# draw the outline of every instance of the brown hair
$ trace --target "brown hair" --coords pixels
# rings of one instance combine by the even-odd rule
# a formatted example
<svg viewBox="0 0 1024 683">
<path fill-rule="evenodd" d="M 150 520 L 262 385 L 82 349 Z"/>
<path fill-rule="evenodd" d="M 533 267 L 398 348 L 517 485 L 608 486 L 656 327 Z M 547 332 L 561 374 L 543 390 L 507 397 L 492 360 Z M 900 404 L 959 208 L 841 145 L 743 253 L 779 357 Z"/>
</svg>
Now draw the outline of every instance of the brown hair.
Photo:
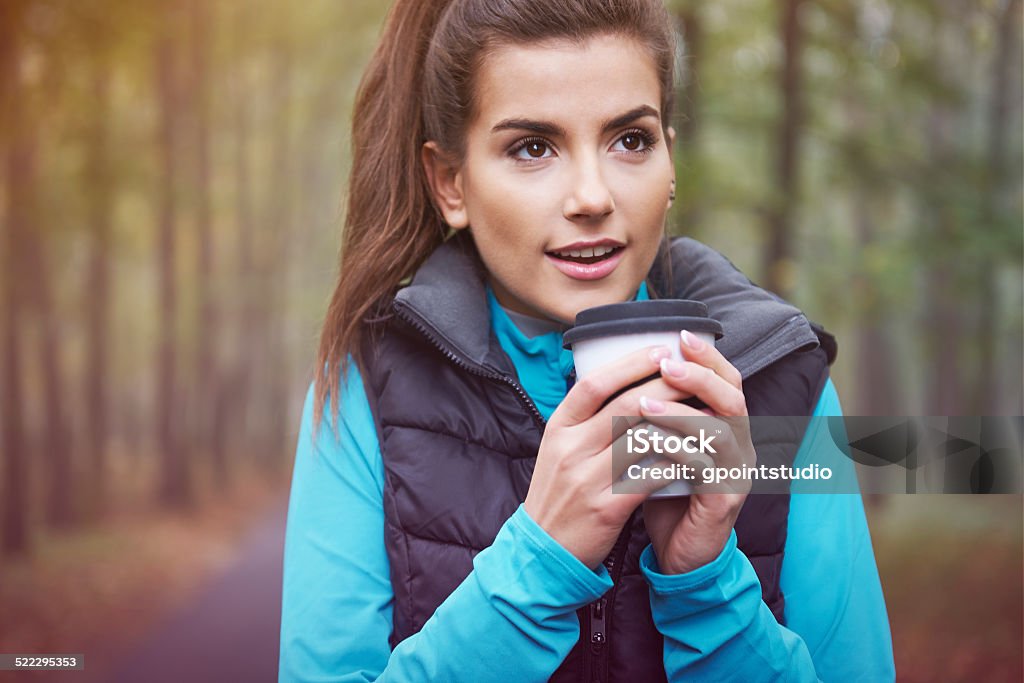
<svg viewBox="0 0 1024 683">
<path fill-rule="evenodd" d="M 388 15 L 380 42 L 370 61 L 357 92 L 352 123 L 353 156 L 337 283 L 328 307 L 316 360 L 314 427 L 319 426 L 327 399 L 333 395 L 334 418 L 338 410 L 339 386 L 348 369 L 349 357 L 362 367 L 361 343 L 366 321 L 374 307 L 406 277 L 411 276 L 433 250 L 443 242 L 447 228 L 432 199 L 420 159 L 422 144 L 431 140 L 461 159 L 465 131 L 473 112 L 473 77 L 488 52 L 507 44 L 528 44 L 559 39 L 581 42 L 598 34 L 622 34 L 636 39 L 650 50 L 661 80 L 661 114 L 664 127 L 670 124 L 673 91 L 674 39 L 670 18 L 661 0 L 396 0 Z"/>
</svg>

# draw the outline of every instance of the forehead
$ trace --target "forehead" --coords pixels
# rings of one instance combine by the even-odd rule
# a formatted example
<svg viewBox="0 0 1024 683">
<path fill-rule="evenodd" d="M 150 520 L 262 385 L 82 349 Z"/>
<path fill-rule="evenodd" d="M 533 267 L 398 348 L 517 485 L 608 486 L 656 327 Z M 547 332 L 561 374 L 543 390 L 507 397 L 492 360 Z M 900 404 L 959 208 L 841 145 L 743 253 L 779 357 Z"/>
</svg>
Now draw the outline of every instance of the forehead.
<svg viewBox="0 0 1024 683">
<path fill-rule="evenodd" d="M 560 122 L 568 129 L 591 121 L 603 120 L 643 104 L 660 111 L 661 87 L 655 62 L 647 49 L 637 40 L 625 36 L 601 35 L 579 42 L 555 40 L 525 45 L 501 45 L 490 50 L 480 65 L 476 77 L 475 115 L 471 127 L 489 127 L 496 122 L 509 117 L 528 117 Z"/>
</svg>

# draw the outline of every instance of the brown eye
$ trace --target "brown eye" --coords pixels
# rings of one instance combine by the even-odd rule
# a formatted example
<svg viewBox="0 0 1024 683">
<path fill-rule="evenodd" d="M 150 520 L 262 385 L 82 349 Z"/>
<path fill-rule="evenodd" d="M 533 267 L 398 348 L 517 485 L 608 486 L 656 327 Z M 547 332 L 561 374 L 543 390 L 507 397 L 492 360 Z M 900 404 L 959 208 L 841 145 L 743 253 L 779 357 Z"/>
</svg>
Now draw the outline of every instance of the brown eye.
<svg viewBox="0 0 1024 683">
<path fill-rule="evenodd" d="M 552 145 L 542 138 L 527 138 L 517 142 L 514 148 L 509 151 L 509 155 L 515 159 L 522 161 L 530 161 L 547 159 L 555 155 Z"/>
<path fill-rule="evenodd" d="M 642 141 L 638 135 L 634 134 L 628 134 L 622 137 L 622 143 L 624 148 L 630 151 L 635 151 L 640 148 Z"/>
<path fill-rule="evenodd" d="M 634 129 L 623 132 L 617 139 L 611 151 L 628 154 L 630 159 L 636 160 L 652 151 L 657 141 L 654 135 L 641 129 Z"/>
</svg>

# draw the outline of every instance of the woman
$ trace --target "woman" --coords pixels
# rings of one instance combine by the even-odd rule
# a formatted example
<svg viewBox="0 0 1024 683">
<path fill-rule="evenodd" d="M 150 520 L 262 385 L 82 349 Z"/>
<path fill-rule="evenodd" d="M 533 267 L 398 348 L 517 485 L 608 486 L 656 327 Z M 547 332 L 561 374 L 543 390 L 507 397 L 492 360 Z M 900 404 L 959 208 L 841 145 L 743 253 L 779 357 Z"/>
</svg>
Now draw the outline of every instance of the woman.
<svg viewBox="0 0 1024 683">
<path fill-rule="evenodd" d="M 396 3 L 360 88 L 353 124 L 354 157 L 339 279 L 325 323 L 317 366 L 324 368 L 307 397 L 295 468 L 286 544 L 281 680 L 750 680 L 893 677 L 890 630 L 858 496 L 752 496 L 698 492 L 684 500 L 648 501 L 647 493 L 611 494 L 610 417 L 700 414 L 680 402 L 695 397 L 720 416 L 831 414 L 839 409 L 828 375 L 830 337 L 818 337 L 800 312 L 750 283 L 719 255 L 690 239 L 667 244 L 663 225 L 674 191 L 670 121 L 674 48 L 669 19 L 660 1 L 464 0 Z M 701 299 L 726 329 L 720 349 L 680 336 L 685 363 L 670 362 L 667 348 L 644 349 L 573 383 L 571 356 L 561 348 L 560 332 L 582 308 L 652 296 Z M 796 435 L 792 447 L 811 448 L 815 434 Z"/>
</svg>

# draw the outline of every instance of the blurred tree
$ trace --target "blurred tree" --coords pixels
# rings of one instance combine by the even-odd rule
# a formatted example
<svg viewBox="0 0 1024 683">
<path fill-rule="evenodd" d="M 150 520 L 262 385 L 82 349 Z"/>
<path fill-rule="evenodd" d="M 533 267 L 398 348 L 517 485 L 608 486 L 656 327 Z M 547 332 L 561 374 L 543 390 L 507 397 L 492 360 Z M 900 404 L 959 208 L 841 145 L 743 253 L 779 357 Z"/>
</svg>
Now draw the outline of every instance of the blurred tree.
<svg viewBox="0 0 1024 683">
<path fill-rule="evenodd" d="M 872 84 L 877 83 L 878 63 L 864 59 L 865 47 L 887 39 L 888 24 L 876 25 L 863 20 L 864 5 L 837 1 L 824 7 L 828 21 L 814 37 L 815 48 L 821 50 L 819 59 L 829 59 L 843 75 L 841 83 L 811 83 L 809 90 L 818 93 L 810 126 L 817 133 L 832 140 L 833 163 L 827 177 L 829 184 L 841 187 L 843 203 L 849 209 L 850 239 L 858 263 L 841 264 L 849 270 L 849 309 L 857 321 L 850 350 L 856 369 L 853 403 L 847 407 L 862 415 L 890 415 L 905 412 L 894 338 L 897 329 L 892 314 L 898 303 L 893 300 L 886 270 L 888 263 L 874 255 L 884 248 L 886 237 L 882 216 L 892 193 L 888 154 L 892 146 L 883 140 L 884 114 L 876 105 Z M 830 259 L 828 266 L 833 269 L 840 263 Z"/>
<path fill-rule="evenodd" d="M 23 32 L 24 4 L 13 0 L 0 5 L 0 129 L 3 133 L 4 193 L 5 204 L 2 261 L 3 295 L 2 356 L 0 360 L 0 390 L 3 394 L 0 404 L 0 425 L 3 437 L 3 475 L 0 492 L 3 508 L 3 523 L 0 547 L 7 554 L 21 554 L 29 551 L 27 447 L 23 404 L 25 400 L 20 333 L 23 320 L 22 311 L 25 233 L 32 229 L 27 200 L 33 191 L 34 141 L 28 131 L 23 94 L 20 90 L 20 54 Z"/>
<path fill-rule="evenodd" d="M 161 164 L 159 175 L 159 215 L 157 249 L 157 259 L 159 270 L 159 339 L 156 358 L 158 377 L 156 408 L 161 469 L 159 488 L 160 500 L 170 507 L 186 507 L 193 501 L 187 452 L 179 435 L 180 415 L 178 376 L 178 345 L 177 341 L 178 297 L 176 231 L 178 224 L 178 195 L 182 129 L 178 108 L 180 101 L 180 79 L 176 36 L 181 35 L 180 8 L 169 0 L 154 7 L 164 20 L 159 22 L 155 42 L 156 85 L 159 103 L 159 152 Z"/>
<path fill-rule="evenodd" d="M 40 329 L 41 342 L 37 349 L 43 374 L 43 407 L 45 418 L 45 428 L 42 432 L 42 454 L 47 476 L 46 519 L 52 528 L 68 528 L 74 520 L 71 461 L 71 445 L 67 411 L 65 407 L 67 377 L 62 359 L 60 326 L 61 320 L 55 304 L 53 271 L 44 239 L 47 233 L 33 219 L 31 227 L 22 234 L 23 242 L 25 273 L 22 283 Z M 34 164 L 22 168 L 29 175 L 24 180 L 25 190 L 29 193 L 19 197 L 19 202 L 26 204 L 25 212 L 29 215 L 36 215 L 35 189 L 37 169 Z M 30 158 L 35 158 L 37 145 L 32 131 L 23 128 L 24 144 L 31 146 Z"/>
<path fill-rule="evenodd" d="M 102 7 L 92 6 L 96 14 L 86 12 L 80 15 L 81 38 L 86 42 L 92 102 L 87 114 L 89 123 L 85 141 L 87 157 L 84 183 L 87 187 L 89 243 L 88 271 L 83 304 L 87 329 L 84 404 L 85 412 L 83 447 L 88 473 L 86 477 L 87 511 L 92 519 L 102 515 L 109 501 L 109 476 L 106 453 L 108 441 L 108 391 L 111 369 L 108 362 L 110 344 L 112 295 L 111 286 L 111 254 L 113 250 L 113 206 L 115 190 L 111 157 L 112 141 L 110 126 L 113 115 L 111 104 L 112 55 L 114 35 Z"/>
<path fill-rule="evenodd" d="M 966 45 L 949 40 L 949 35 L 968 20 L 965 14 L 971 10 L 954 0 L 944 0 L 933 4 L 929 10 L 933 38 L 926 59 L 935 69 L 935 77 L 945 90 L 932 98 L 924 128 L 928 140 L 931 184 L 918 195 L 922 202 L 921 243 L 928 246 L 923 297 L 928 328 L 932 333 L 926 338 L 932 364 L 926 379 L 926 415 L 954 415 L 974 412 L 966 404 L 963 340 L 968 336 L 966 311 L 960 304 L 961 293 L 973 289 L 964 279 L 963 266 L 957 253 L 962 245 L 958 238 L 957 201 L 968 198 L 961 195 L 965 178 L 961 175 L 960 116 L 964 86 L 958 77 L 966 72 Z"/>
<path fill-rule="evenodd" d="M 1021 52 L 1020 33 L 1022 14 L 1021 0 L 1009 0 L 990 14 L 997 43 L 990 65 L 991 75 L 988 110 L 986 163 L 980 177 L 980 193 L 983 198 L 981 224 L 997 229 L 1006 214 L 1013 215 L 1012 196 L 1014 173 L 1010 130 L 1011 100 L 1015 90 L 1014 81 L 1021 81 Z M 975 339 L 978 346 L 978 371 L 975 376 L 973 405 L 979 414 L 996 415 L 1016 412 L 1022 407 L 1004 405 L 1000 389 L 1006 374 L 998 362 L 998 324 L 1001 296 L 997 280 L 1000 256 L 997 250 L 989 248 L 980 262 L 977 274 L 981 284 L 979 300 L 980 321 Z"/>
<path fill-rule="evenodd" d="M 704 186 L 699 144 L 699 135 L 701 119 L 701 89 L 700 78 L 703 59 L 703 43 L 704 39 L 701 15 L 701 2 L 683 2 L 676 12 L 680 33 L 682 52 L 679 80 L 680 86 L 677 96 L 678 107 L 677 146 L 681 151 L 677 165 L 684 169 L 677 174 L 678 227 L 682 233 L 695 237 L 699 236 L 702 217 L 702 195 Z"/>
<path fill-rule="evenodd" d="M 271 162 L 265 214 L 267 219 L 263 229 L 269 249 L 264 260 L 266 292 L 262 335 L 267 341 L 263 366 L 269 369 L 267 376 L 268 451 L 266 464 L 278 471 L 286 461 L 290 444 L 286 441 L 291 427 L 287 422 L 289 398 L 290 358 L 287 352 L 284 320 L 288 319 L 289 281 L 292 253 L 291 245 L 300 226 L 294 225 L 294 176 L 296 166 L 293 157 L 292 129 L 293 117 L 293 53 L 295 48 L 290 11 L 284 11 L 277 17 L 273 75 L 270 86 L 277 102 L 271 146 Z"/>
<path fill-rule="evenodd" d="M 786 297 L 793 284 L 794 255 L 793 240 L 793 215 L 798 199 L 798 179 L 800 134 L 803 125 L 801 63 L 804 38 L 800 19 L 802 0 L 783 0 L 780 4 L 780 33 L 784 56 L 779 76 L 779 94 L 782 104 L 782 112 L 777 131 L 775 180 L 778 187 L 774 200 L 770 204 L 767 215 L 767 244 L 764 254 L 765 285 L 769 289 Z"/>
<path fill-rule="evenodd" d="M 211 453 L 216 479 L 223 484 L 227 478 L 223 449 L 211 448 L 211 442 L 219 440 L 215 432 L 223 427 L 216 411 L 216 389 L 221 380 L 215 360 L 220 324 L 213 285 L 214 243 L 212 232 L 212 179 L 210 155 L 210 82 L 217 73 L 212 71 L 209 56 L 211 39 L 210 27 L 215 17 L 215 5 L 203 0 L 191 0 L 189 7 L 189 33 L 191 52 L 187 83 L 187 108 L 192 113 L 195 173 L 190 175 L 190 195 L 195 204 L 195 222 L 198 248 L 197 261 L 197 293 L 199 313 L 199 324 L 196 330 L 196 373 L 189 402 L 192 416 L 192 446 L 204 453 Z"/>
<path fill-rule="evenodd" d="M 254 365 L 252 350 L 257 338 L 258 293 L 256 289 L 254 246 L 255 221 L 252 192 L 252 149 L 250 111 L 251 90 L 246 38 L 252 29 L 251 8 L 245 3 L 238 3 L 232 10 L 231 51 L 231 98 L 233 145 L 234 209 L 237 237 L 236 251 L 238 255 L 235 277 L 238 289 L 236 296 L 240 310 L 236 316 L 235 348 L 230 361 L 229 373 L 230 381 L 225 383 L 222 401 L 231 401 L 226 417 L 230 429 L 235 435 L 234 444 L 245 452 L 251 452 L 255 444 L 249 439 L 248 418 L 251 404 L 252 376 Z M 218 449 L 226 447 L 223 442 Z"/>
</svg>

